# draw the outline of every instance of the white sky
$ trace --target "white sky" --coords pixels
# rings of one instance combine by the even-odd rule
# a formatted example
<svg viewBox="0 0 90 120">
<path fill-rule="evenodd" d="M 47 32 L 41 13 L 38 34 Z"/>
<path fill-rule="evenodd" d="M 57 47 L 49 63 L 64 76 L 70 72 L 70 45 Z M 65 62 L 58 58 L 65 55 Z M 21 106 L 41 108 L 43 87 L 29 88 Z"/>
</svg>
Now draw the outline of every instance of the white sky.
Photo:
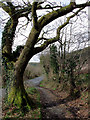
<svg viewBox="0 0 90 120">
<path fill-rule="evenodd" d="M 18 42 L 15 39 L 13 49 L 16 45 L 21 45 L 21 43 L 25 44 L 25 40 L 24 40 L 24 37 L 20 36 L 20 34 L 18 34 L 17 39 L 18 39 Z M 64 0 L 64 3 L 63 0 L 54 0 L 54 1 L 53 0 L 50 0 L 50 2 L 58 2 L 58 4 L 60 4 L 60 1 L 63 2 L 64 6 L 65 4 L 69 4 L 70 0 Z M 30 60 L 31 62 L 39 62 L 39 58 L 38 55 L 36 55 Z M 28 30 L 32 29 L 28 25 L 27 30 L 23 31 L 26 37 L 29 33 L 28 33 Z M 83 3 L 86 2 L 87 0 L 76 0 L 76 3 Z M 1 32 L 2 32 L 0 27 L 0 40 L 1 40 Z M 0 14 L 2 13 L 0 12 Z M 21 0 L 20 0 L 21 1 Z M 49 1 L 49 0 L 48 1 Z M 1 15 L 0 15 L 1 16 Z M 23 19 L 24 20 L 24 19 Z M 0 26 L 1 27 L 1 26 Z"/>
</svg>

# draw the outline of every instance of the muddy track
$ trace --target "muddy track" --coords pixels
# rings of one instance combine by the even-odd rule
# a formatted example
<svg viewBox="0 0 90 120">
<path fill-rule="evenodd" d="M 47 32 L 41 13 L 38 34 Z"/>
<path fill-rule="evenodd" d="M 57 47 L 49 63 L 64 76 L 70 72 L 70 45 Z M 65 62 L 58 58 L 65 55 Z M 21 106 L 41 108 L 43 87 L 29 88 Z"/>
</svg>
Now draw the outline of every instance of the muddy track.
<svg viewBox="0 0 90 120">
<path fill-rule="evenodd" d="M 36 87 L 40 93 L 40 99 L 42 107 L 41 109 L 42 119 L 43 120 L 62 120 L 62 118 L 65 118 L 64 113 L 65 109 L 62 105 L 61 107 L 57 98 L 58 97 L 54 95 L 50 90 L 40 87 L 39 88 L 40 81 L 44 80 L 43 79 L 42 75 L 41 77 L 37 77 L 37 78 L 30 80 L 28 80 L 25 82 L 31 85 L 32 83 L 32 86 Z"/>
<path fill-rule="evenodd" d="M 59 103 L 58 104 L 58 100 L 57 97 L 53 94 L 52 93 L 52 92 L 47 89 L 39 87 L 38 88 L 38 89 L 40 93 L 40 98 L 42 107 L 41 112 L 42 116 L 42 120 L 63 120 L 65 118 L 64 114 L 65 110 L 65 108 L 61 107 Z"/>
<path fill-rule="evenodd" d="M 27 85 L 31 85 L 37 88 L 37 89 L 40 93 L 40 97 L 41 107 L 42 105 L 41 110 L 42 120 L 88 120 L 88 118 L 83 119 L 83 115 L 80 113 L 80 109 L 77 105 L 76 107 L 77 103 L 76 105 L 74 100 L 74 104 L 72 101 L 75 99 L 71 99 L 73 98 L 69 96 L 62 98 L 64 99 L 60 98 L 63 96 L 61 95 L 58 96 L 54 91 L 53 91 L 46 88 L 41 87 L 39 86 L 40 82 L 41 81 L 43 80 L 43 76 L 30 80 L 28 80 L 25 82 L 29 84 Z M 64 91 L 63 94 L 65 94 Z M 74 106 L 72 105 L 75 104 Z M 68 103 L 69 101 L 69 105 Z M 73 103 L 70 103 L 71 102 Z"/>
</svg>

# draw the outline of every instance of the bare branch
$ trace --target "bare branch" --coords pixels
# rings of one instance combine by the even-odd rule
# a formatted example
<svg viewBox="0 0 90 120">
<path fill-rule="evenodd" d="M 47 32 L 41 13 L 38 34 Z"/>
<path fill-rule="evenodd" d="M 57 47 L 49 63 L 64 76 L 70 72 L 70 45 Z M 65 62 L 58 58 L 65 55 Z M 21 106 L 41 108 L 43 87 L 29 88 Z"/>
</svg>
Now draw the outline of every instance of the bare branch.
<svg viewBox="0 0 90 120">
<path fill-rule="evenodd" d="M 57 10 L 51 12 L 47 14 L 40 18 L 40 20 L 38 21 L 42 29 L 45 25 L 46 25 L 50 23 L 51 21 L 56 19 L 57 18 L 67 14 L 68 13 L 72 12 L 74 9 L 79 8 L 83 8 L 81 7 L 85 8 L 86 6 L 90 6 L 90 2 L 87 2 L 83 4 L 81 4 L 75 5 L 77 4 L 72 2 L 67 6 L 63 7 Z"/>
<path fill-rule="evenodd" d="M 56 37 L 49 39 L 43 43 L 40 47 L 36 47 L 35 50 L 36 53 L 40 52 L 45 49 L 48 45 L 55 42 L 59 40 L 60 36 L 60 32 L 62 28 L 63 28 L 69 23 L 70 19 L 74 17 L 76 15 L 83 9 L 85 9 L 83 8 L 85 7 L 81 8 L 78 10 L 72 15 L 68 17 L 66 22 L 60 26 L 59 26 L 57 30 L 57 34 Z"/>
<path fill-rule="evenodd" d="M 36 14 L 37 6 L 37 2 L 34 2 L 32 6 L 32 13 L 33 21 L 33 25 L 36 29 L 37 27 L 37 12 Z"/>
<path fill-rule="evenodd" d="M 9 6 L 8 6 L 4 3 L 0 1 L 0 7 L 11 16 L 11 10 Z"/>
</svg>

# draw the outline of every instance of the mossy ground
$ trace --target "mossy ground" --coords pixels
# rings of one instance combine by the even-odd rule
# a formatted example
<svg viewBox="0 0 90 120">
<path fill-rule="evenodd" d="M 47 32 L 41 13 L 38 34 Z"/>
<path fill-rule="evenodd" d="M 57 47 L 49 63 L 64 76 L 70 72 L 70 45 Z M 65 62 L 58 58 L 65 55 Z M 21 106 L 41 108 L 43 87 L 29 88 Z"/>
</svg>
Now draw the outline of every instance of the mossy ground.
<svg viewBox="0 0 90 120">
<path fill-rule="evenodd" d="M 41 114 L 40 109 L 41 111 L 40 97 L 39 93 L 36 88 L 28 86 L 25 86 L 26 90 L 30 97 L 33 101 L 35 103 L 33 107 L 33 109 L 24 108 L 26 109 L 24 110 L 23 110 L 18 107 L 13 106 L 15 107 L 11 106 L 10 106 L 4 103 L 3 106 L 3 119 L 9 119 L 13 120 L 13 119 L 17 120 L 18 119 L 23 119 L 21 120 L 25 119 L 24 120 L 28 119 L 33 120 L 38 120 L 39 119 L 40 120 L 41 118 Z"/>
</svg>

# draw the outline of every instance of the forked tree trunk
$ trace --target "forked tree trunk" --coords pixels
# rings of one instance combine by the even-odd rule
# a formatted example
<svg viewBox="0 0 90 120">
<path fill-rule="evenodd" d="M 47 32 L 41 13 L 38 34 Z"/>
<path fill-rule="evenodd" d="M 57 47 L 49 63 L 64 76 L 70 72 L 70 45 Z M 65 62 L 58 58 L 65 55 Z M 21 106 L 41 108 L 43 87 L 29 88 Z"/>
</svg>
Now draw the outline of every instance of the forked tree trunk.
<svg viewBox="0 0 90 120">
<path fill-rule="evenodd" d="M 20 107 L 28 106 L 29 107 L 33 107 L 33 103 L 31 99 L 30 100 L 25 90 L 23 83 L 23 75 L 26 67 L 29 61 L 32 57 L 34 54 L 34 46 L 33 48 L 35 40 L 37 40 L 38 36 L 39 36 L 39 32 L 37 31 L 33 28 L 26 43 L 26 44 L 19 57 L 15 64 L 15 69 L 14 76 L 13 80 L 11 84 L 12 84 L 11 88 L 9 92 L 8 100 L 10 104 L 17 105 Z"/>
</svg>

